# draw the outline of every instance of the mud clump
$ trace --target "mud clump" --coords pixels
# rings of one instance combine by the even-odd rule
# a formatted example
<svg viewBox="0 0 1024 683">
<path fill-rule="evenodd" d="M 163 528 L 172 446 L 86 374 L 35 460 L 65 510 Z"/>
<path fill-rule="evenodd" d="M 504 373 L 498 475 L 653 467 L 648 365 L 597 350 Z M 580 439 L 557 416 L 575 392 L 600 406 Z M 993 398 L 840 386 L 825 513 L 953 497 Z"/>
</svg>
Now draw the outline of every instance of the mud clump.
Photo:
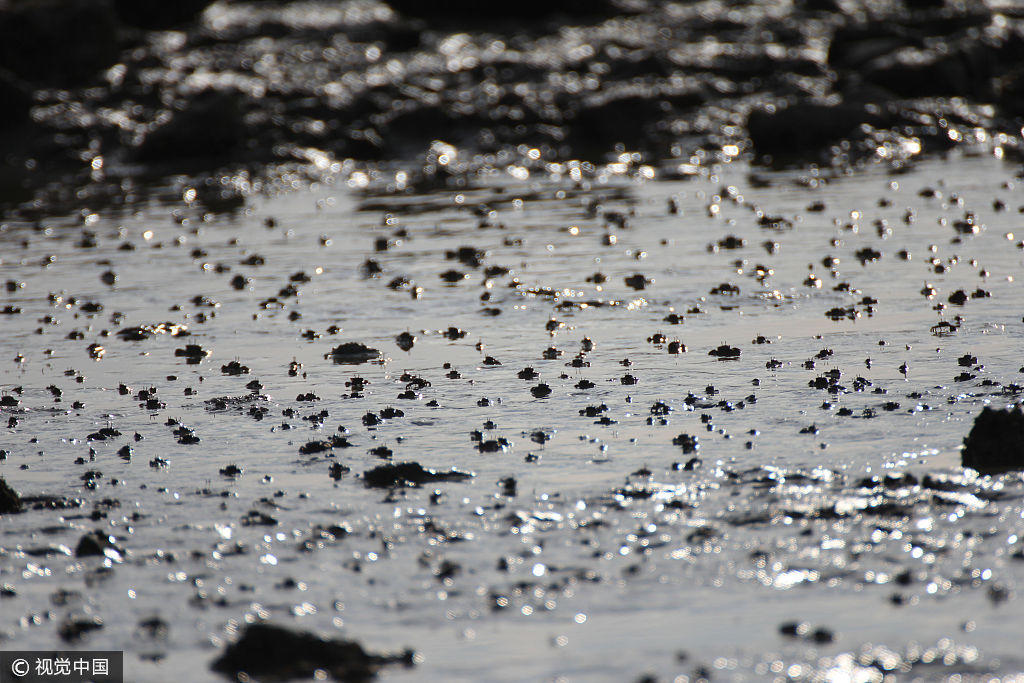
<svg viewBox="0 0 1024 683">
<path fill-rule="evenodd" d="M 3 478 L 0 478 L 0 514 L 12 514 L 21 512 L 23 509 L 23 503 L 21 498 L 6 482 Z"/>
<path fill-rule="evenodd" d="M 97 529 L 82 536 L 77 544 L 75 552 L 75 557 L 86 557 L 95 556 L 108 557 L 112 559 L 119 560 L 125 555 L 124 550 L 114 543 L 112 537 L 102 531 Z"/>
<path fill-rule="evenodd" d="M 453 481 L 458 482 L 467 480 L 473 477 L 472 473 L 455 470 L 439 471 L 427 468 L 415 462 L 383 465 L 364 472 L 363 479 L 365 485 L 374 488 L 387 488 L 396 487 L 419 486 L 425 483 Z"/>
<path fill-rule="evenodd" d="M 318 670 L 325 671 L 332 679 L 342 681 L 368 681 L 374 678 L 381 667 L 394 664 L 413 665 L 413 653 L 410 649 L 398 655 L 384 655 L 369 653 L 353 640 L 325 639 L 308 632 L 298 632 L 267 624 L 254 624 L 247 627 L 237 642 L 227 646 L 222 654 L 212 663 L 211 670 L 236 680 L 251 677 L 267 680 L 311 679 Z"/>
<path fill-rule="evenodd" d="M 182 357 L 187 359 L 190 364 L 194 364 L 198 363 L 205 358 L 210 355 L 210 351 L 204 349 L 200 346 L 195 344 L 189 344 L 184 347 L 175 350 L 174 355 L 177 357 Z"/>
<path fill-rule="evenodd" d="M 716 357 L 720 360 L 730 360 L 739 358 L 741 354 L 741 350 L 736 347 L 732 347 L 726 344 L 723 344 L 709 351 L 707 355 Z"/>
<path fill-rule="evenodd" d="M 188 336 L 188 331 L 187 326 L 169 321 L 164 322 L 148 324 L 123 328 L 116 333 L 116 336 L 125 341 L 143 341 L 158 335 L 169 335 L 174 337 L 183 336 Z"/>
<path fill-rule="evenodd" d="M 81 616 L 70 617 L 62 623 L 58 628 L 58 635 L 63 641 L 71 643 L 78 642 L 88 633 L 103 628 L 103 622 L 98 616 L 91 616 L 79 615 Z"/>
<path fill-rule="evenodd" d="M 379 359 L 381 355 L 380 351 L 357 342 L 348 342 L 337 346 L 324 356 L 339 364 L 357 364 Z"/>
<path fill-rule="evenodd" d="M 1011 409 L 998 410 L 987 407 L 976 417 L 973 427 L 965 440 L 961 456 L 963 466 L 972 468 L 983 474 L 991 474 L 1024 470 L 1024 413 L 1019 405 Z"/>
<path fill-rule="evenodd" d="M 223 375 L 236 376 L 250 373 L 250 368 L 237 361 L 232 361 L 220 367 Z"/>
</svg>

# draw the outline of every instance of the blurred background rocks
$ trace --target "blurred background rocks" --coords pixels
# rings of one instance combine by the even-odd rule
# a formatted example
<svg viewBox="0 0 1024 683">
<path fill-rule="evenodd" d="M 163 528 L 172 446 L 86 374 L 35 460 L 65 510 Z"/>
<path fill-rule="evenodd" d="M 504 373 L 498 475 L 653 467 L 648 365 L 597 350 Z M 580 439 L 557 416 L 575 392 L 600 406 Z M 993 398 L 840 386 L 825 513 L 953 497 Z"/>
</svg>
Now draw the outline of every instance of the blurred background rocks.
<svg viewBox="0 0 1024 683">
<path fill-rule="evenodd" d="M 639 152 L 652 164 L 730 145 L 766 164 L 854 164 L 873 157 L 880 145 L 928 154 L 973 141 L 970 130 L 1005 133 L 1008 147 L 1020 148 L 1024 62 L 1024 11 L 1016 3 L 973 0 L 823 0 L 673 3 L 659 0 L 621 0 L 494 3 L 349 0 L 239 0 L 164 2 L 120 0 L 11 0 L 0 6 L 0 131 L 13 171 L 0 178 L 1 201 L 9 206 L 55 184 L 96 189 L 104 183 L 242 168 L 258 172 L 268 165 L 308 158 L 310 149 L 334 159 L 417 163 L 434 140 L 443 140 L 477 156 L 513 153 L 523 144 L 548 159 L 603 160 L 622 150 Z"/>
</svg>

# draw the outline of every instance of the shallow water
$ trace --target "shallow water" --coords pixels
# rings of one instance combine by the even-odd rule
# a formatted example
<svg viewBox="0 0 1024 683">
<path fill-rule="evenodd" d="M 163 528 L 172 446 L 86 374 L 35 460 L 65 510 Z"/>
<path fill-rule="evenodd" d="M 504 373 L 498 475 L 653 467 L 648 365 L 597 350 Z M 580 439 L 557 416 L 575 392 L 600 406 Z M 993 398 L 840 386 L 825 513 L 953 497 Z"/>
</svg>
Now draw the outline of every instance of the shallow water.
<svg viewBox="0 0 1024 683">
<path fill-rule="evenodd" d="M 1019 180 L 1012 165 L 981 155 L 920 162 L 895 175 L 881 168 L 853 175 L 765 172 L 738 161 L 694 167 L 676 181 L 627 163 L 577 182 L 536 167 L 497 171 L 468 189 L 379 195 L 341 178 L 298 191 L 268 184 L 240 213 L 206 215 L 181 184 L 131 214 L 92 214 L 3 227 L 0 278 L 20 283 L 0 303 L 22 309 L 0 320 L 0 383 L 21 400 L 4 435 L 0 475 L 24 496 L 44 493 L 81 501 L 73 510 L 34 510 L 0 519 L 0 579 L 17 593 L 1 600 L 4 648 L 58 647 L 57 628 L 69 614 L 99 615 L 104 624 L 76 646 L 124 650 L 130 680 L 210 679 L 209 663 L 243 623 L 258 619 L 355 639 L 374 650 L 416 649 L 417 666 L 382 670 L 384 679 L 631 679 L 641 675 L 817 678 L 843 671 L 867 679 L 893 669 L 915 677 L 1023 672 L 1016 588 L 1021 581 L 1022 478 L 963 477 L 958 449 L 981 406 L 1013 403 L 1021 367 Z M 364 487 L 360 474 L 385 462 L 369 448 L 392 448 L 391 460 L 474 472 L 473 480 L 389 491 Z M 116 535 L 126 561 L 73 557 L 79 536 L 95 527 Z M 190 335 L 124 342 L 117 329 L 166 321 L 188 324 Z M 334 364 L 324 354 L 347 340 L 381 349 L 384 363 Z M 301 456 L 301 445 L 336 434 L 342 425 L 354 447 Z M 785 636 L 779 625 L 795 621 L 829 629 L 833 640 Z M 486 251 L 479 268 L 445 257 L 464 245 Z M 388 405 L 406 413 L 370 428 L 360 418 Z M 479 452 L 472 431 L 510 442 L 502 452 Z M 212 352 L 196 366 L 173 355 L 187 343 Z M 836 394 L 807 385 L 831 370 L 841 371 Z M 245 383 L 259 378 L 261 396 L 219 406 L 208 399 L 250 395 Z M 298 545 L 331 524 L 347 527 L 348 535 Z M 193 429 L 199 443 L 178 444 L 169 417 Z M 862 478 L 907 472 L 916 479 L 862 486 Z M 687 454 L 671 440 L 683 432 L 699 438 L 699 451 Z M 740 349 L 740 359 L 721 361 L 707 353 L 723 343 Z M 949 294 L 980 288 L 992 295 L 950 305 Z M 135 394 L 151 386 L 163 407 L 147 411 Z M 387 284 L 400 275 L 423 290 L 420 299 Z M 685 354 L 646 340 L 657 332 L 686 345 Z M 406 400 L 404 371 L 430 382 Z M 279 292 L 299 270 L 311 277 L 290 297 Z M 272 516 L 275 525 L 244 525 L 251 509 Z M 706 249 L 731 234 L 745 242 L 739 249 Z M 251 373 L 226 377 L 219 368 L 236 359 Z M 105 425 L 123 433 L 104 442 L 86 439 Z M 957 234 L 966 211 L 974 213 L 977 233 Z M 155 635 L 139 624 L 156 615 L 167 627 Z M 394 339 L 406 330 L 418 338 L 408 353 Z M 636 273 L 653 281 L 640 291 L 623 282 Z M 468 275 L 451 286 L 438 276 L 450 268 Z M 362 396 L 349 396 L 352 376 L 368 380 Z M 848 306 L 855 317 L 832 321 L 825 312 Z M 931 331 L 943 319 L 959 327 L 944 337 Z M 336 481 L 327 474 L 335 461 L 352 469 Z M 530 395 L 540 381 L 553 390 L 547 399 Z M 570 368 L 586 336 L 595 346 Z M 228 284 L 239 273 L 252 280 L 240 291 Z M 380 263 L 382 274 L 366 277 L 367 258 Z M 724 282 L 740 288 L 736 294 L 709 293 Z M 451 326 L 468 333 L 456 341 L 440 334 Z M 237 478 L 218 474 L 229 463 L 244 470 Z M 487 266 L 505 266 L 509 274 L 483 277 Z M 579 411 L 603 403 L 608 410 L 586 418 Z M 93 342 L 106 348 L 97 362 L 86 351 Z M 534 381 L 516 377 L 528 365 L 540 374 Z M 984 368 L 957 365 L 970 352 Z M 82 312 L 84 302 L 103 303 L 99 314 Z M 259 421 L 247 413 L 252 405 L 269 409 Z M 516 496 L 498 482 L 514 476 Z M 266 265 L 240 265 L 256 253 Z M 881 254 L 861 264 L 865 247 Z M 673 468 L 697 456 L 696 469 Z M 90 489 L 81 475 L 98 469 Z M 651 414 L 659 400 L 672 412 Z"/>
</svg>

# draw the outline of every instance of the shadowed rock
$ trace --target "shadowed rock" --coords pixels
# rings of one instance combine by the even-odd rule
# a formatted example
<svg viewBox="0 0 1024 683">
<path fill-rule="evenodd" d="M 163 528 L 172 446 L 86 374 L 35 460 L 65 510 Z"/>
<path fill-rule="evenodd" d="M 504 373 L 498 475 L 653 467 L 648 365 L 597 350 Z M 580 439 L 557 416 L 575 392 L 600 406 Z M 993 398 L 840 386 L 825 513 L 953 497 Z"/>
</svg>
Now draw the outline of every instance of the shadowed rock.
<svg viewBox="0 0 1024 683">
<path fill-rule="evenodd" d="M 905 97 L 948 96 L 969 96 L 985 101 L 991 101 L 994 92 L 992 79 L 998 69 L 998 53 L 980 43 L 972 42 L 952 49 L 946 44 L 943 49 L 927 50 L 907 49 L 873 60 L 863 71 L 863 76 L 866 81 L 885 88 L 894 94 Z"/>
<path fill-rule="evenodd" d="M 961 456 L 963 466 L 972 468 L 984 474 L 988 474 L 1024 470 L 1024 413 L 1018 405 L 1011 409 L 996 410 L 986 406 L 976 418 L 973 427 L 965 440 Z"/>
<path fill-rule="evenodd" d="M 399 655 L 382 655 L 366 652 L 357 642 L 338 639 L 325 639 L 308 632 L 299 632 L 268 624 L 254 624 L 247 627 L 237 642 L 227 646 L 222 654 L 212 664 L 211 669 L 234 680 L 247 680 L 251 677 L 266 680 L 312 679 L 317 670 L 325 671 L 332 679 L 342 681 L 367 681 L 373 679 L 381 667 L 392 664 L 413 665 L 413 651 L 407 650 Z"/>
<path fill-rule="evenodd" d="M 166 116 L 166 120 L 147 133 L 134 152 L 138 161 L 155 162 L 213 158 L 238 148 L 245 137 L 245 125 L 243 119 L 243 95 L 237 91 L 219 90 L 204 90 L 187 102 L 178 104 L 176 108 Z"/>
<path fill-rule="evenodd" d="M 771 156 L 782 159 L 803 158 L 834 143 L 857 134 L 861 125 L 867 123 L 877 126 L 884 125 L 880 114 L 869 112 L 863 105 L 849 104 L 828 105 L 811 103 L 796 103 L 784 108 L 768 109 L 756 109 L 750 113 L 747 123 L 748 131 L 756 153 L 760 156 Z"/>
<path fill-rule="evenodd" d="M 6 482 L 3 478 L 0 478 L 0 514 L 11 514 L 23 511 L 23 504 L 20 497 Z"/>
</svg>

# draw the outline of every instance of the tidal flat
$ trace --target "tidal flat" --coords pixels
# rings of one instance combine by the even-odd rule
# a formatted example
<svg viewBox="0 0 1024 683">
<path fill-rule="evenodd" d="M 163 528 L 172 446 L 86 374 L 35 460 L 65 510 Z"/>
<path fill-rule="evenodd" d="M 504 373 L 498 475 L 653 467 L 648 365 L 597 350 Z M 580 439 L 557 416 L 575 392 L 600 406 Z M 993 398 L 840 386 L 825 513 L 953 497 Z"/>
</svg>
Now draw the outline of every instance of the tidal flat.
<svg viewBox="0 0 1024 683">
<path fill-rule="evenodd" d="M 681 179 L 649 179 L 629 166 L 577 182 L 545 171 L 496 175 L 470 188 L 395 196 L 338 183 L 260 192 L 235 213 L 211 213 L 178 187 L 129 213 L 6 225 L 4 320 L 4 478 L 24 499 L 25 512 L 3 517 L 4 647 L 125 649 L 127 669 L 136 680 L 211 678 L 210 663 L 246 624 L 258 621 L 356 640 L 372 651 L 416 653 L 410 665 L 383 668 L 385 678 L 512 679 L 556 677 L 619 679 L 652 675 L 819 678 L 841 672 L 868 679 L 889 673 L 923 677 L 1018 672 L 1016 590 L 1021 580 L 1021 474 L 981 477 L 961 467 L 959 449 L 981 407 L 1013 405 L 1021 389 L 1017 213 L 1013 168 L 989 155 L 925 161 L 897 175 L 880 168 L 851 175 L 753 170 L 741 162 L 715 164 Z M 377 351 L 352 358 L 331 355 L 347 342 Z M 401 463 L 419 463 L 387 479 L 370 474 Z M 89 534 L 101 539 L 94 556 L 80 550 Z M 739 351 L 735 358 L 708 355 L 724 344 Z M 977 229 L 955 228 L 967 212 Z M 188 343 L 204 353 L 177 355 Z"/>
<path fill-rule="evenodd" d="M 481 7 L 451 0 L 426 11 L 418 2 L 69 3 L 62 14 L 43 1 L 0 8 L 0 35 L 20 37 L 0 50 L 1 136 L 8 161 L 0 180 L 0 648 L 124 650 L 127 680 L 858 680 L 986 680 L 1024 676 L 1018 603 L 1024 575 L 1024 461 L 1021 457 L 1024 217 L 1020 92 L 1024 16 L 1012 2 L 529 2 Z"/>
</svg>

